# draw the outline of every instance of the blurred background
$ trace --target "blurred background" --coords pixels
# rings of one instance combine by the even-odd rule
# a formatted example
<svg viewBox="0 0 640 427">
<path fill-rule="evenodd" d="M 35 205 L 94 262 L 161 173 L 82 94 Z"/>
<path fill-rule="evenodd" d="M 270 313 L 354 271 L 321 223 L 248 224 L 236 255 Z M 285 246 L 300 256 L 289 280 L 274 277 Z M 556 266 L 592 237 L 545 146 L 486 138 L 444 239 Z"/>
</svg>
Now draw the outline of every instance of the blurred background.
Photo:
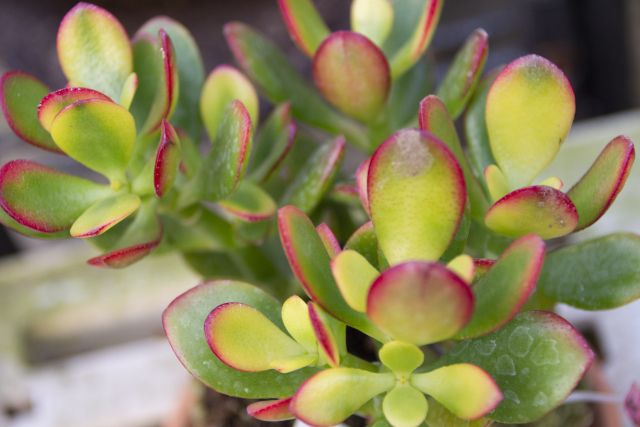
<svg viewBox="0 0 640 427">
<path fill-rule="evenodd" d="M 96 270 L 83 264 L 93 251 L 81 242 L 34 241 L 0 229 L 0 426 L 158 426 L 171 414 L 188 379 L 162 337 L 158 313 L 176 295 L 199 280 L 177 259 L 166 257 L 148 259 L 123 272 Z M 568 147 L 553 168 L 570 183 L 584 172 L 566 166 L 571 159 L 584 166 L 590 163 L 604 143 L 619 133 L 640 134 L 640 80 L 640 0 L 450 0 L 446 2 L 430 51 L 439 66 L 435 74 L 441 76 L 464 39 L 477 27 L 485 28 L 491 39 L 487 70 L 527 53 L 538 53 L 559 65 L 569 77 L 576 93 L 578 126 L 564 146 Z M 292 44 L 282 24 L 275 0 L 208 1 L 204 0 L 115 0 L 95 2 L 117 15 L 131 36 L 145 21 L 156 15 L 168 15 L 184 23 L 193 33 L 199 45 L 208 71 L 220 63 L 234 63 L 222 35 L 222 24 L 237 19 L 257 27 L 278 43 L 301 70 L 308 74 L 309 62 Z M 58 64 L 54 39 L 60 19 L 76 2 L 57 0 L 0 0 L 0 72 L 17 69 L 32 73 L 55 89 L 66 84 Z M 640 381 L 637 362 L 640 358 L 640 325 L 633 326 L 637 306 L 614 313 L 585 314 L 566 310 L 566 314 L 597 336 L 608 379 L 617 394 L 627 389 L 634 373 Z M 640 205 L 638 167 L 607 222 L 585 233 L 598 234 L 615 230 L 640 230 L 636 216 Z M 0 164 L 15 158 L 33 159 L 68 170 L 75 168 L 61 157 L 38 151 L 18 140 L 0 118 Z M 350 1 L 344 0 L 324 0 L 315 2 L 332 29 L 348 29 Z M 607 331 L 617 331 L 618 341 L 612 340 Z"/>
</svg>

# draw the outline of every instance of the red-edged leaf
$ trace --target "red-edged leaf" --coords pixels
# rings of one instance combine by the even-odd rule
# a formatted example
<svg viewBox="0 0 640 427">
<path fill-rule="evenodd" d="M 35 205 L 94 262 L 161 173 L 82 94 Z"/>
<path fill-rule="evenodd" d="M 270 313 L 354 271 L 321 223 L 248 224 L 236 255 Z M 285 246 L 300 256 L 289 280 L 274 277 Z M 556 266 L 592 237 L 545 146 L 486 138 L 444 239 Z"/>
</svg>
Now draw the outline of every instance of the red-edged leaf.
<svg viewBox="0 0 640 427">
<path fill-rule="evenodd" d="M 371 158 L 366 158 L 358 167 L 355 174 L 356 182 L 358 190 L 358 194 L 362 205 L 365 211 L 370 217 L 370 209 L 368 197 L 368 190 L 367 183 L 369 167 Z"/>
<path fill-rule="evenodd" d="M 267 220 L 275 214 L 277 208 L 276 204 L 267 192 L 263 190 L 258 186 L 248 181 L 241 181 L 235 191 L 227 198 L 218 202 L 218 206 L 227 212 L 243 221 L 250 222 L 257 222 Z"/>
<path fill-rule="evenodd" d="M 458 338 L 464 339 L 486 334 L 495 330 L 507 323 L 519 312 L 535 289 L 536 284 L 540 275 L 545 253 L 544 241 L 536 235 L 531 234 L 523 237 L 512 243 L 492 266 L 473 287 L 476 302 L 473 315 L 469 323 L 458 333 Z"/>
<path fill-rule="evenodd" d="M 111 194 L 111 189 L 107 186 L 98 184 L 91 181 L 63 173 L 37 163 L 25 160 L 14 160 L 4 165 L 0 170 L 0 205 L 10 217 L 22 225 L 40 232 L 51 233 L 69 229 L 76 219 L 95 202 Z"/>
<path fill-rule="evenodd" d="M 292 39 L 301 50 L 303 52 L 309 56 L 312 57 L 317 48 L 329 33 L 329 30 L 311 0 L 279 0 L 278 3 L 282 16 Z"/>
<path fill-rule="evenodd" d="M 436 260 L 444 253 L 456 233 L 464 212 L 466 201 L 466 187 L 462 170 L 451 151 L 439 140 L 429 133 L 416 130 L 403 130 L 394 134 L 377 149 L 371 160 L 368 176 L 368 196 L 372 218 L 380 246 L 390 264 L 395 264 L 409 260 Z"/>
<path fill-rule="evenodd" d="M 128 267 L 130 265 L 138 261 L 146 256 L 157 247 L 160 242 L 159 240 L 157 241 L 143 243 L 124 248 L 118 249 L 99 256 L 94 257 L 88 260 L 87 263 L 94 266 L 101 267 L 116 268 L 116 269 Z"/>
<path fill-rule="evenodd" d="M 373 223 L 369 221 L 358 228 L 349 238 L 345 244 L 344 249 L 347 250 L 349 249 L 354 250 L 362 255 L 373 266 L 377 266 L 380 264 L 379 259 L 379 250 L 377 238 L 374 230 Z"/>
<path fill-rule="evenodd" d="M 532 186 L 519 189 L 508 194 L 499 200 L 490 208 L 485 217 L 485 223 L 491 230 L 510 237 L 518 237 L 531 233 L 535 233 L 545 239 L 549 239 L 562 236 L 572 232 L 578 224 L 578 213 L 575 206 L 571 200 L 565 193 L 547 186 Z"/>
<path fill-rule="evenodd" d="M 332 259 L 340 253 L 342 249 L 338 241 L 333 232 L 330 228 L 326 223 L 322 223 L 315 228 L 324 245 L 327 252 Z"/>
<path fill-rule="evenodd" d="M 316 84 L 327 100 L 343 112 L 359 120 L 366 122 L 373 120 L 384 106 L 390 87 L 391 80 L 389 66 L 383 52 L 367 38 L 360 34 L 347 31 L 339 31 L 332 34 L 324 40 L 316 52 L 313 62 L 313 75 Z"/>
<path fill-rule="evenodd" d="M 42 99 L 38 107 L 38 118 L 43 128 L 50 132 L 53 121 L 59 112 L 69 105 L 81 100 L 94 99 L 100 99 L 113 102 L 109 97 L 96 90 L 78 87 L 67 87 L 50 93 Z"/>
<path fill-rule="evenodd" d="M 496 260 L 492 259 L 489 259 L 482 258 L 478 259 L 473 259 L 476 270 L 475 274 L 476 272 L 475 279 L 477 279 L 483 275 L 490 270 L 490 268 L 495 264 Z"/>
<path fill-rule="evenodd" d="M 414 261 L 397 265 L 386 270 L 371 285 L 367 300 L 367 313 L 370 319 L 383 331 L 393 338 L 421 345 L 442 341 L 454 335 L 468 323 L 471 318 L 474 304 L 474 297 L 469 287 L 462 279 L 442 265 L 434 262 L 422 262 Z"/>
<path fill-rule="evenodd" d="M 294 206 L 285 206 L 278 211 L 278 227 L 282 245 L 292 271 L 309 297 L 338 319 L 374 337 L 381 337 L 380 333 L 363 314 L 355 311 L 348 306 L 342 297 L 334 281 L 330 267 L 330 258 L 321 239 L 310 220 L 304 213 Z"/>
<path fill-rule="evenodd" d="M 78 217 L 71 227 L 70 231 L 71 237 L 82 238 L 95 237 L 107 231 L 129 216 L 140 207 L 141 201 L 137 195 L 128 193 L 123 193 L 107 198 L 103 198 L 92 205 Z"/>
<path fill-rule="evenodd" d="M 579 218 L 576 230 L 584 229 L 594 223 L 604 214 L 614 201 L 626 182 L 635 158 L 635 150 L 633 142 L 625 136 L 618 136 L 608 143 L 591 167 L 567 194 L 577 208 Z"/>
<path fill-rule="evenodd" d="M 175 130 L 168 121 L 163 119 L 161 127 L 161 139 L 157 150 L 154 171 L 154 186 L 155 192 L 158 197 L 163 197 L 166 192 L 170 189 L 177 175 L 179 163 L 181 159 L 180 154 L 180 140 Z"/>
<path fill-rule="evenodd" d="M 332 329 L 328 317 L 316 303 L 310 302 L 308 305 L 308 312 L 310 321 L 317 341 L 320 349 L 327 360 L 328 364 L 333 367 L 338 367 L 340 364 L 340 355 L 337 338 L 338 338 Z"/>
<path fill-rule="evenodd" d="M 262 421 L 272 422 L 279 421 L 283 421 L 295 418 L 288 408 L 291 400 L 291 397 L 281 399 L 261 401 L 253 403 L 247 406 L 247 413 L 252 417 Z"/>
<path fill-rule="evenodd" d="M 4 73 L 0 79 L 0 103 L 3 114 L 9 126 L 18 137 L 30 144 L 55 153 L 62 153 L 46 130 L 39 124 L 37 114 L 38 104 L 49 91 L 48 87 L 32 75 L 18 71 Z"/>
</svg>

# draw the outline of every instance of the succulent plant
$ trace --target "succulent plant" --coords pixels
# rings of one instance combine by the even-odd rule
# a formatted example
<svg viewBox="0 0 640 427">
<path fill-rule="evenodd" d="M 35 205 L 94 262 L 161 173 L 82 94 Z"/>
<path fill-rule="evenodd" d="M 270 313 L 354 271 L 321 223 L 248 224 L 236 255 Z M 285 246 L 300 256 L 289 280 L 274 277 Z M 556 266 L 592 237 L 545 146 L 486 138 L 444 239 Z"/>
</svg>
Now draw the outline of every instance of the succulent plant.
<svg viewBox="0 0 640 427">
<path fill-rule="evenodd" d="M 151 19 L 131 41 L 112 14 L 82 2 L 65 16 L 58 35 L 59 57 L 70 86 L 53 92 L 33 77 L 21 72 L 6 73 L 0 83 L 2 109 L 15 134 L 36 146 L 68 156 L 105 177 L 103 183 L 65 174 L 30 161 L 15 160 L 0 168 L 0 220 L 30 237 L 86 237 L 106 253 L 88 261 L 98 266 L 124 267 L 153 251 L 177 251 L 208 280 L 175 299 L 163 314 L 164 329 L 178 358 L 194 376 L 213 389 L 232 396 L 259 399 L 247 409 L 257 419 L 271 421 L 299 418 L 312 425 L 329 426 L 358 413 L 376 425 L 448 427 L 537 421 L 565 400 L 595 357 L 586 341 L 568 322 L 551 311 L 558 302 L 589 310 L 612 309 L 640 298 L 640 236 L 619 233 L 572 244 L 557 239 L 549 251 L 545 242 L 592 226 L 607 210 L 624 186 L 635 157 L 634 144 L 624 136 L 613 138 L 578 182 L 565 193 L 561 177 L 537 179 L 555 157 L 574 122 L 575 98 L 566 76 L 546 58 L 528 55 L 482 77 L 488 50 L 488 34 L 478 29 L 469 36 L 440 85 L 432 88 L 426 51 L 439 18 L 442 0 L 353 0 L 350 31 L 330 32 L 310 0 L 279 0 L 280 10 L 295 44 L 312 59 L 313 88 L 293 67 L 277 46 L 243 23 L 227 24 L 224 35 L 245 74 L 229 65 L 217 66 L 206 79 L 197 46 L 183 25 L 164 17 Z M 348 142 L 366 154 L 356 171 L 339 171 Z M 357 357 L 346 332 L 364 335 L 374 350 L 374 357 Z M 254 83 L 275 108 L 259 128 L 259 105 Z M 212 144 L 204 155 L 199 151 L 202 129 Z M 464 113 L 464 146 L 454 123 Z M 626 408 L 632 413 L 635 395 L 631 394 Z M 318 129 L 328 143 L 316 144 Z M 289 285 L 298 282 L 307 298 Z"/>
</svg>

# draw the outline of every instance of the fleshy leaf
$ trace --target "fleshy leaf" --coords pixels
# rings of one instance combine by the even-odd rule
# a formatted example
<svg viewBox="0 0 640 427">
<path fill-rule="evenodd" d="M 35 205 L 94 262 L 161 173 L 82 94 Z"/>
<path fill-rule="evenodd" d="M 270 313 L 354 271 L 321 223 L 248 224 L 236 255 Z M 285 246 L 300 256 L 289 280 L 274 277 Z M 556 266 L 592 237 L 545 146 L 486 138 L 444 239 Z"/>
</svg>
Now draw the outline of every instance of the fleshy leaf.
<svg viewBox="0 0 640 427">
<path fill-rule="evenodd" d="M 344 249 L 347 250 L 354 250 L 360 254 L 374 267 L 379 265 L 379 249 L 376 235 L 373 227 L 373 223 L 369 221 L 358 228 L 349 238 L 345 244 Z"/>
<path fill-rule="evenodd" d="M 120 103 L 124 108 L 129 109 L 133 101 L 136 92 L 138 87 L 138 78 L 137 74 L 133 71 L 127 78 L 124 83 L 119 99 L 120 99 Z"/>
<path fill-rule="evenodd" d="M 473 280 L 475 276 L 475 265 L 473 259 L 469 255 L 463 254 L 454 258 L 447 263 L 447 268 L 451 270 L 468 283 L 470 284 Z"/>
<path fill-rule="evenodd" d="M 336 368 L 322 371 L 316 374 L 303 383 L 293 397 L 289 408 L 297 418 L 308 424 L 326 427 L 339 424 L 359 409 L 372 398 L 392 388 L 396 382 L 393 375 L 389 373 L 382 374 L 349 368 Z"/>
<path fill-rule="evenodd" d="M 54 119 L 51 129 L 51 134 L 57 145 L 70 157 L 90 168 L 108 177 L 113 184 L 126 182 L 125 169 L 133 151 L 136 138 L 136 133 L 134 120 L 130 113 L 123 107 L 112 102 L 100 99 L 89 99 L 76 102 L 64 108 Z"/>
<path fill-rule="evenodd" d="M 159 84 L 156 88 L 156 95 L 151 106 L 148 118 L 143 127 L 142 133 L 149 133 L 155 131 L 161 124 L 162 120 L 170 118 L 176 105 L 179 94 L 179 84 L 178 73 L 174 48 L 170 38 L 164 29 L 158 31 L 159 47 L 162 60 L 162 69 L 161 78 Z"/>
<path fill-rule="evenodd" d="M 466 188 L 462 171 L 449 149 L 440 141 L 428 133 L 415 130 L 403 130 L 394 134 L 377 149 L 371 160 L 368 176 L 368 196 L 372 218 L 380 246 L 386 257 L 392 265 L 408 260 L 436 260 L 442 255 L 455 235 L 464 211 L 466 199 Z"/>
<path fill-rule="evenodd" d="M 506 249 L 495 263 L 480 279 L 473 287 L 476 302 L 474 312 L 470 322 L 458 333 L 458 338 L 469 338 L 485 334 L 494 331 L 508 322 L 518 313 L 534 290 L 544 261 L 545 247 L 543 240 L 534 234 L 523 237 L 514 242 Z"/>
<path fill-rule="evenodd" d="M 125 268 L 147 256 L 152 251 L 157 247 L 160 242 L 161 241 L 158 240 L 137 244 L 123 248 L 114 250 L 102 255 L 94 257 L 88 260 L 87 263 L 96 267 L 121 268 Z"/>
<path fill-rule="evenodd" d="M 364 122 L 371 122 L 381 110 L 386 100 L 391 83 L 389 66 L 385 57 L 381 50 L 363 35 L 347 31 L 341 31 L 333 33 L 322 42 L 313 59 L 313 74 L 315 83 L 326 99 L 344 113 Z"/>
<path fill-rule="evenodd" d="M 247 406 L 247 413 L 252 417 L 262 421 L 272 422 L 289 420 L 295 418 L 289 409 L 289 405 L 292 398 L 288 397 L 281 399 L 255 402 Z"/>
<path fill-rule="evenodd" d="M 533 180 L 555 157 L 572 124 L 575 111 L 575 98 L 570 83 L 560 69 L 544 58 L 534 55 L 519 58 L 507 66 L 498 76 L 491 87 L 486 100 L 486 123 L 493 155 L 498 165 L 507 178 L 512 189 L 529 185 Z"/>
<path fill-rule="evenodd" d="M 291 116 L 291 104 L 287 102 L 275 108 L 263 126 L 257 134 L 250 166 L 251 172 L 250 177 L 258 182 L 266 182 L 279 168 L 294 144 L 297 132 L 297 127 Z"/>
<path fill-rule="evenodd" d="M 252 84 L 242 73 L 232 66 L 226 65 L 222 65 L 215 68 L 209 75 L 205 81 L 200 99 L 200 113 L 211 141 L 215 141 L 220 126 L 224 118 L 225 110 L 232 101 L 237 100 L 243 103 L 247 110 L 252 122 L 257 125 L 259 109 L 258 98 L 257 94 Z"/>
<path fill-rule="evenodd" d="M 155 192 L 158 197 L 163 197 L 172 186 L 178 173 L 179 164 L 181 160 L 180 149 L 180 140 L 173 126 L 168 121 L 163 120 L 161 127 L 161 133 L 160 142 L 156 154 L 154 169 L 154 188 Z"/>
<path fill-rule="evenodd" d="M 432 397 L 458 417 L 464 419 L 477 419 L 489 413 L 502 401 L 503 397 L 499 387 L 487 372 L 475 365 L 463 363 L 450 365 L 427 372 L 412 375 L 411 384 Z"/>
<path fill-rule="evenodd" d="M 194 182 L 195 189 L 191 189 L 192 193 L 185 192 L 182 197 L 189 197 L 194 193 L 198 196 L 202 195 L 209 200 L 216 201 L 227 197 L 236 189 L 244 174 L 247 165 L 252 144 L 252 123 L 247 109 L 240 101 L 234 100 L 227 107 L 211 151 L 201 166 L 198 176 Z"/>
<path fill-rule="evenodd" d="M 563 236 L 572 232 L 578 223 L 578 214 L 575 206 L 565 193 L 547 186 L 532 186 L 522 188 L 514 191 L 501 198 L 490 208 L 485 217 L 485 223 L 487 227 L 496 232 L 509 237 L 519 237 L 530 233 L 534 233 L 545 239 L 549 239 Z"/>
<path fill-rule="evenodd" d="M 251 222 L 263 221 L 273 216 L 276 211 L 276 205 L 272 198 L 266 192 L 256 185 L 246 181 L 241 181 L 235 191 L 225 199 L 218 202 L 218 205 L 224 210 L 234 216 L 244 221 Z"/>
<path fill-rule="evenodd" d="M 178 71 L 179 88 L 179 94 L 175 111 L 172 117 L 172 123 L 178 128 L 184 129 L 194 139 L 198 138 L 201 125 L 198 112 L 198 106 L 205 75 L 204 66 L 201 54 L 193 37 L 187 28 L 179 22 L 165 16 L 157 16 L 146 22 L 140 29 L 136 35 L 147 34 L 153 39 L 161 28 L 169 35 L 175 51 L 175 60 Z"/>
<path fill-rule="evenodd" d="M 379 360 L 396 375 L 408 375 L 421 366 L 424 360 L 424 354 L 420 348 L 412 344 L 400 341 L 391 341 L 384 344 L 379 353 Z"/>
<path fill-rule="evenodd" d="M 42 126 L 45 130 L 50 131 L 53 122 L 57 115 L 66 107 L 80 100 L 99 99 L 107 101 L 112 101 L 110 98 L 100 92 L 92 89 L 76 87 L 68 87 L 52 92 L 43 98 L 38 106 L 38 118 Z"/>
<path fill-rule="evenodd" d="M 398 77 L 404 73 L 414 65 L 418 61 L 429 45 L 434 32 L 439 20 L 443 2 L 442 0 L 425 0 L 423 10 L 418 23 L 413 33 L 407 41 L 394 54 L 390 62 L 391 69 L 391 73 L 394 79 Z"/>
<path fill-rule="evenodd" d="M 370 148 L 370 142 L 365 138 L 357 123 L 347 119 L 330 107 L 318 93 L 300 74 L 289 62 L 286 55 L 275 44 L 253 29 L 246 25 L 236 22 L 225 25 L 224 34 L 236 60 L 245 72 L 261 89 L 266 98 L 274 104 L 286 102 L 291 102 L 294 117 L 310 125 L 327 131 L 333 134 L 344 134 L 350 142 L 366 149 Z"/>
<path fill-rule="evenodd" d="M 314 301 L 308 303 L 308 312 L 311 323 L 318 345 L 329 365 L 333 367 L 338 367 L 340 364 L 340 350 L 338 346 L 338 340 L 339 338 L 332 327 L 332 323 L 336 323 L 335 320 L 330 318 Z"/>
<path fill-rule="evenodd" d="M 407 384 L 398 384 L 395 388 L 388 392 L 383 401 L 382 407 L 385 418 L 395 427 L 416 427 L 422 424 L 426 417 L 428 409 L 428 405 L 426 397 L 418 390 Z"/>
<path fill-rule="evenodd" d="M 38 121 L 38 104 L 49 91 L 48 87 L 36 78 L 26 73 L 18 71 L 4 73 L 0 79 L 0 102 L 3 114 L 9 126 L 16 135 L 27 143 L 52 152 L 62 153 L 51 137 Z"/>
<path fill-rule="evenodd" d="M 473 363 L 486 371 L 497 383 L 504 396 L 504 400 L 489 417 L 506 424 L 531 422 L 539 418 L 561 403 L 573 389 L 591 364 L 593 353 L 584 339 L 567 321 L 551 312 L 529 311 L 518 315 L 512 321 L 496 332 L 480 338 L 464 341 L 453 348 L 438 362 L 438 366 L 460 363 Z"/>
<path fill-rule="evenodd" d="M 484 176 L 487 188 L 491 197 L 494 202 L 500 199 L 506 195 L 510 192 L 509 185 L 504 175 L 500 169 L 496 165 L 492 164 L 485 168 L 484 172 Z"/>
<path fill-rule="evenodd" d="M 584 229 L 598 220 L 608 209 L 622 189 L 625 183 L 635 159 L 635 149 L 632 141 L 624 136 L 618 136 L 605 147 L 591 167 L 567 194 L 577 208 L 579 219 L 576 230 Z"/>
<path fill-rule="evenodd" d="M 251 372 L 257 372 L 272 369 L 274 361 L 298 357 L 304 355 L 305 351 L 303 347 L 287 335 L 258 310 L 246 304 L 230 302 L 219 305 L 210 313 L 205 322 L 205 335 L 210 348 L 217 357 L 223 362 L 237 370 Z"/>
<path fill-rule="evenodd" d="M 111 194 L 110 187 L 74 176 L 65 174 L 37 163 L 25 160 L 14 160 L 4 165 L 0 170 L 0 206 L 5 210 L 7 214 L 21 225 L 40 232 L 51 233 L 69 229 L 76 219 L 90 206 L 97 201 Z"/>
<path fill-rule="evenodd" d="M 390 0 L 353 0 L 351 7 L 351 29 L 356 32 L 363 34 L 378 46 L 382 46 L 384 42 L 390 34 L 393 23 L 393 17 L 394 11 Z"/>
<path fill-rule="evenodd" d="M 370 319 L 384 332 L 395 339 L 406 341 L 419 345 L 434 343 L 449 338 L 458 332 L 471 318 L 474 302 L 474 297 L 469 287 L 462 279 L 439 263 L 414 261 L 397 265 L 382 272 L 372 285 L 367 298 L 367 313 Z"/>
<path fill-rule="evenodd" d="M 541 181 L 540 185 L 545 185 L 553 188 L 561 191 L 564 185 L 563 181 L 560 178 L 556 177 L 549 177 L 542 181 Z"/>
<path fill-rule="evenodd" d="M 338 137 L 330 143 L 325 144 L 316 149 L 309 157 L 291 185 L 289 187 L 283 197 L 282 204 L 290 204 L 295 206 L 307 213 L 313 211 L 324 195 L 329 189 L 338 170 L 345 152 L 346 143 L 344 137 Z"/>
<path fill-rule="evenodd" d="M 616 233 L 554 250 L 548 254 L 540 277 L 539 288 L 544 295 L 556 301 L 565 303 L 585 310 L 598 310 L 611 309 L 627 304 L 640 298 L 640 237 L 634 234 Z"/>
<path fill-rule="evenodd" d="M 133 60 L 131 47 L 128 36 L 119 21 L 107 11 L 97 6 L 80 2 L 66 14 L 59 27 L 57 38 L 57 47 L 58 57 L 64 73 L 72 86 L 88 87 L 97 90 L 114 99 L 118 99 L 125 81 L 133 70 Z"/>
<path fill-rule="evenodd" d="M 16 232 L 25 236 L 33 238 L 46 239 L 55 239 L 68 238 L 68 232 L 63 231 L 48 233 L 40 232 L 27 227 L 21 224 L 14 219 L 0 206 L 0 224 Z"/>
<path fill-rule="evenodd" d="M 282 310 L 282 320 L 286 329 L 292 337 L 310 353 L 317 351 L 317 343 L 309 315 L 309 311 L 306 303 L 299 296 L 295 295 L 290 297 L 283 303 Z"/>
<path fill-rule="evenodd" d="M 213 308 L 228 302 L 242 303 L 256 308 L 277 326 L 281 327 L 279 303 L 275 299 L 256 287 L 240 282 L 221 280 L 207 282 L 188 291 L 176 298 L 163 313 L 163 323 L 165 332 L 174 351 L 184 366 L 198 379 L 219 392 L 232 396 L 250 398 L 271 398 L 275 395 L 284 396 L 291 396 L 301 383 L 316 370 L 309 368 L 285 375 L 272 370 L 258 373 L 242 372 L 225 365 L 211 353 L 201 326 L 205 323 L 205 319 Z"/>
<path fill-rule="evenodd" d="M 72 225 L 70 231 L 71 237 L 83 238 L 94 237 L 105 232 L 126 218 L 138 209 L 141 203 L 140 199 L 137 195 L 126 193 L 99 200 L 82 213 Z"/>
<path fill-rule="evenodd" d="M 336 237 L 333 232 L 330 228 L 326 223 L 322 223 L 315 228 L 324 245 L 327 252 L 332 259 L 336 257 L 342 250 L 342 249 Z"/>
<path fill-rule="evenodd" d="M 368 292 L 374 280 L 378 277 L 379 273 L 361 254 L 353 250 L 344 250 L 330 263 L 334 278 L 342 296 L 349 306 L 355 310 L 365 313 Z"/>
<path fill-rule="evenodd" d="M 488 53 L 488 34 L 482 29 L 476 29 L 468 38 L 463 46 L 459 51 L 450 67 L 448 72 L 437 91 L 437 96 L 442 99 L 451 115 L 455 120 L 462 112 L 473 94 L 477 84 L 482 74 Z"/>
<path fill-rule="evenodd" d="M 359 198 L 364 209 L 367 214 L 370 215 L 370 209 L 368 197 L 368 175 L 370 163 L 371 158 L 367 158 L 359 165 L 356 171 L 355 175 Z"/>
<path fill-rule="evenodd" d="M 282 16 L 291 37 L 301 51 L 312 58 L 321 43 L 330 32 L 311 0 L 279 0 L 278 2 Z"/>
<path fill-rule="evenodd" d="M 490 427 L 493 423 L 493 421 L 487 418 L 479 418 L 481 419 L 471 421 L 467 420 L 463 420 L 457 417 L 449 411 L 443 406 L 433 399 L 428 399 L 429 410 L 427 415 L 426 422 L 429 427 Z"/>
<path fill-rule="evenodd" d="M 278 224 L 280 237 L 284 251 L 294 274 L 309 297 L 338 319 L 374 337 L 381 337 L 380 333 L 363 314 L 355 311 L 348 306 L 342 297 L 333 279 L 330 267 L 330 259 L 319 236 L 310 220 L 304 213 L 294 206 L 285 206 L 278 211 Z"/>
</svg>

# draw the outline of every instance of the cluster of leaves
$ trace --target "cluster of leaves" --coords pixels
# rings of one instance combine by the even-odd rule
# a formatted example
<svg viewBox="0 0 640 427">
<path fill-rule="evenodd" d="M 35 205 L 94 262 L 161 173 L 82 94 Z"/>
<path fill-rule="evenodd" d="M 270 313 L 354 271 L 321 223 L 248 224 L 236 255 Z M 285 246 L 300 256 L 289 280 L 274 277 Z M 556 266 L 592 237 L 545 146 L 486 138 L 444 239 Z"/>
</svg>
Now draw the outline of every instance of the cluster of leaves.
<svg viewBox="0 0 640 427">
<path fill-rule="evenodd" d="M 206 282 L 178 297 L 163 314 L 165 331 L 177 356 L 192 374 L 216 390 L 233 396 L 261 399 L 247 409 L 255 418 L 274 421 L 296 417 L 314 425 L 333 425 L 356 413 L 379 425 L 439 427 L 534 421 L 561 403 L 589 367 L 594 354 L 572 325 L 550 311 L 557 302 L 592 310 L 614 308 L 640 298 L 640 238 L 630 234 L 616 234 L 547 251 L 545 242 L 586 228 L 602 216 L 621 191 L 635 158 L 633 142 L 622 136 L 612 139 L 577 184 L 564 193 L 561 178 L 536 179 L 555 157 L 573 122 L 575 103 L 570 83 L 559 69 L 544 58 L 528 55 L 482 77 L 488 50 L 488 34 L 478 29 L 469 36 L 442 82 L 432 88 L 425 53 L 439 18 L 443 0 L 353 0 L 352 31 L 330 32 L 310 0 L 278 0 L 284 21 L 296 45 L 313 60 L 314 89 L 294 68 L 277 46 L 246 24 L 230 23 L 224 29 L 230 48 L 247 77 L 229 65 L 217 67 L 206 79 L 197 45 L 184 27 L 165 17 L 150 19 L 131 41 L 112 14 L 82 2 L 65 16 L 58 34 L 58 55 L 69 86 L 53 92 L 33 77 L 21 72 L 6 73 L 0 83 L 3 112 L 15 134 L 38 147 L 64 154 L 105 177 L 104 184 L 69 175 L 29 161 L 15 160 L 0 168 L 0 221 L 32 237 L 85 237 L 106 252 L 88 261 L 95 265 L 123 268 L 154 250 L 178 250 L 202 275 L 226 278 Z M 346 328 L 356 329 L 376 343 L 377 361 L 367 361 L 349 353 Z M 339 171 L 347 141 L 367 154 L 353 177 Z M 260 129 L 258 96 L 253 84 L 276 106 Z M 289 296 L 290 269 L 309 299 L 293 296 L 281 302 L 269 295 Z M 454 123 L 465 112 L 466 151 Z M 311 127 L 333 135 L 327 144 L 316 144 Z M 202 129 L 212 144 L 201 154 Z M 350 181 L 332 185 L 336 176 Z"/>
</svg>

